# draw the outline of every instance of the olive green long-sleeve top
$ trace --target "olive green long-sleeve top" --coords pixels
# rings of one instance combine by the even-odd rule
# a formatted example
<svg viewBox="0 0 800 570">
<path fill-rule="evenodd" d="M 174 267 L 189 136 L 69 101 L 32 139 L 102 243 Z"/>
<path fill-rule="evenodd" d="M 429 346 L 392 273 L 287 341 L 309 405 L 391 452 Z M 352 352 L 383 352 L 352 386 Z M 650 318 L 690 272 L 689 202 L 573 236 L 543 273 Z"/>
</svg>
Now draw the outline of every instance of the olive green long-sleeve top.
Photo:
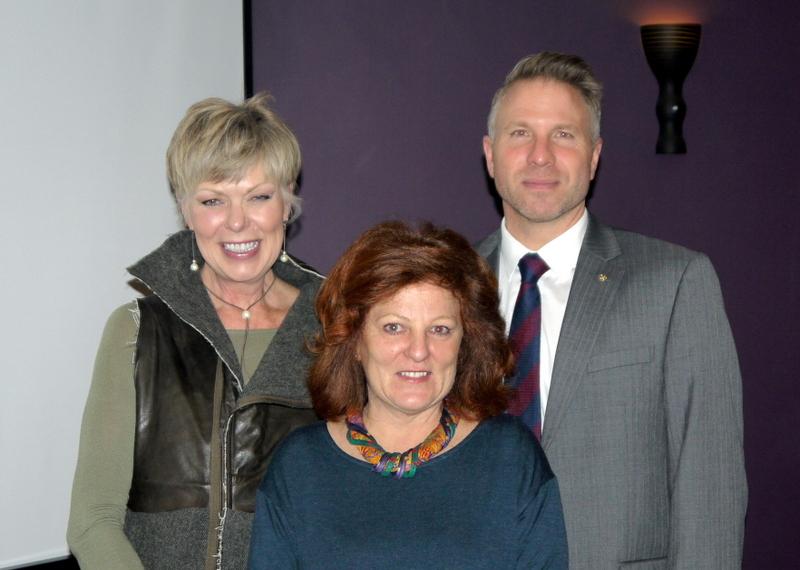
<svg viewBox="0 0 800 570">
<path fill-rule="evenodd" d="M 106 324 L 97 353 L 91 385 L 83 417 L 78 461 L 73 485 L 67 539 L 71 550 L 84 570 L 104 569 L 136 570 L 144 568 L 124 533 L 126 508 L 133 471 L 136 414 L 135 408 L 134 363 L 138 325 L 138 305 L 134 302 L 123 305 L 112 312 Z M 275 334 L 276 329 L 250 330 L 247 337 L 244 368 L 248 372 L 245 382 L 256 368 Z M 243 330 L 228 330 L 229 335 L 240 359 L 245 334 Z"/>
</svg>

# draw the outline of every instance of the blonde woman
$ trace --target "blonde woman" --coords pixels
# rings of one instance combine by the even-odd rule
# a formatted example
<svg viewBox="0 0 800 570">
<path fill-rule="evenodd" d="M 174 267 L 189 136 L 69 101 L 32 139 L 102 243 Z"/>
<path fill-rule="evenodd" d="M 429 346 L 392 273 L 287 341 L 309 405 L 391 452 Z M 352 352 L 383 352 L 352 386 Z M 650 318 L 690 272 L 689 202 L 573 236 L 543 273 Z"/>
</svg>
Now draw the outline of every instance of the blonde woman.
<svg viewBox="0 0 800 570">
<path fill-rule="evenodd" d="M 237 105 L 215 98 L 193 104 L 177 128 L 167 152 L 168 177 L 187 229 L 169 237 L 164 244 L 128 269 L 152 293 L 112 312 L 103 334 L 83 421 L 79 460 L 74 483 L 68 537 L 69 545 L 83 569 L 186 568 L 242 568 L 245 564 L 256 490 L 275 445 L 292 429 L 315 419 L 305 384 L 309 360 L 304 343 L 318 329 L 312 305 L 321 277 L 285 253 L 285 228 L 300 213 L 294 190 L 301 163 L 298 140 L 261 95 Z"/>
</svg>

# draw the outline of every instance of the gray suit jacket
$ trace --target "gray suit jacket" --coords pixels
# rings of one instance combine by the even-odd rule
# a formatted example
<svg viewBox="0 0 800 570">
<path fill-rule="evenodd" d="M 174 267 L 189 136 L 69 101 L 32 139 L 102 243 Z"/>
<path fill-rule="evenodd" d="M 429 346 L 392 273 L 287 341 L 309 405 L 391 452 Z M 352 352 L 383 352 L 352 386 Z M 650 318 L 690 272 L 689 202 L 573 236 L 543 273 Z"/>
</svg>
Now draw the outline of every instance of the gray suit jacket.
<svg viewBox="0 0 800 570">
<path fill-rule="evenodd" d="M 740 567 L 747 496 L 743 452 L 741 382 L 737 357 L 716 274 L 707 256 L 672 244 L 608 227 L 591 218 L 578 261 L 557 349 L 542 439 L 543 447 L 560 484 L 569 544 L 570 569 L 729 569 Z M 497 269 L 501 235 L 499 230 L 479 244 L 477 250 Z"/>
</svg>

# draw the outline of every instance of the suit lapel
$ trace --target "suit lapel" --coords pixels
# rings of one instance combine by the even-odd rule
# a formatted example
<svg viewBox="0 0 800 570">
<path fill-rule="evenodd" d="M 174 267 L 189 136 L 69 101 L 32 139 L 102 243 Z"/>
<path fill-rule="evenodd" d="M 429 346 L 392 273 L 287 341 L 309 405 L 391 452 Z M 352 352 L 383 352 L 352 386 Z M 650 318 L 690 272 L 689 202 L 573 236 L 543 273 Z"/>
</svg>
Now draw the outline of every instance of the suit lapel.
<svg viewBox="0 0 800 570">
<path fill-rule="evenodd" d="M 559 427 L 574 395 L 585 375 L 586 366 L 599 331 L 624 275 L 619 246 L 612 230 L 591 217 L 577 263 L 554 361 L 551 385 L 546 411 L 542 441 L 545 452 L 557 436 Z"/>
</svg>

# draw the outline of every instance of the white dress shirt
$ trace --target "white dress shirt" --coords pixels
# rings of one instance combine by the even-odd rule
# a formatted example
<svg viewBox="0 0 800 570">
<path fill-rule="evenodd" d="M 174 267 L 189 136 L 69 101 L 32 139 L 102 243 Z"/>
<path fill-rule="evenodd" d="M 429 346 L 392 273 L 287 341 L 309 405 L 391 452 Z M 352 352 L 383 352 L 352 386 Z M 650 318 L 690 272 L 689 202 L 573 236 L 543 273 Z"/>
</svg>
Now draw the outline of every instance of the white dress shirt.
<svg viewBox="0 0 800 570">
<path fill-rule="evenodd" d="M 581 219 L 565 232 L 543 246 L 536 252 L 530 250 L 511 235 L 507 229 L 505 219 L 501 223 L 501 244 L 498 267 L 498 277 L 500 301 L 500 310 L 506 322 L 506 334 L 508 334 L 521 279 L 518 264 L 520 259 L 528 253 L 536 253 L 546 262 L 550 269 L 539 279 L 538 283 L 541 299 L 540 373 L 540 393 L 542 425 L 544 425 L 546 407 L 551 383 L 554 359 L 579 253 L 588 225 L 588 214 L 585 209 Z"/>
</svg>

